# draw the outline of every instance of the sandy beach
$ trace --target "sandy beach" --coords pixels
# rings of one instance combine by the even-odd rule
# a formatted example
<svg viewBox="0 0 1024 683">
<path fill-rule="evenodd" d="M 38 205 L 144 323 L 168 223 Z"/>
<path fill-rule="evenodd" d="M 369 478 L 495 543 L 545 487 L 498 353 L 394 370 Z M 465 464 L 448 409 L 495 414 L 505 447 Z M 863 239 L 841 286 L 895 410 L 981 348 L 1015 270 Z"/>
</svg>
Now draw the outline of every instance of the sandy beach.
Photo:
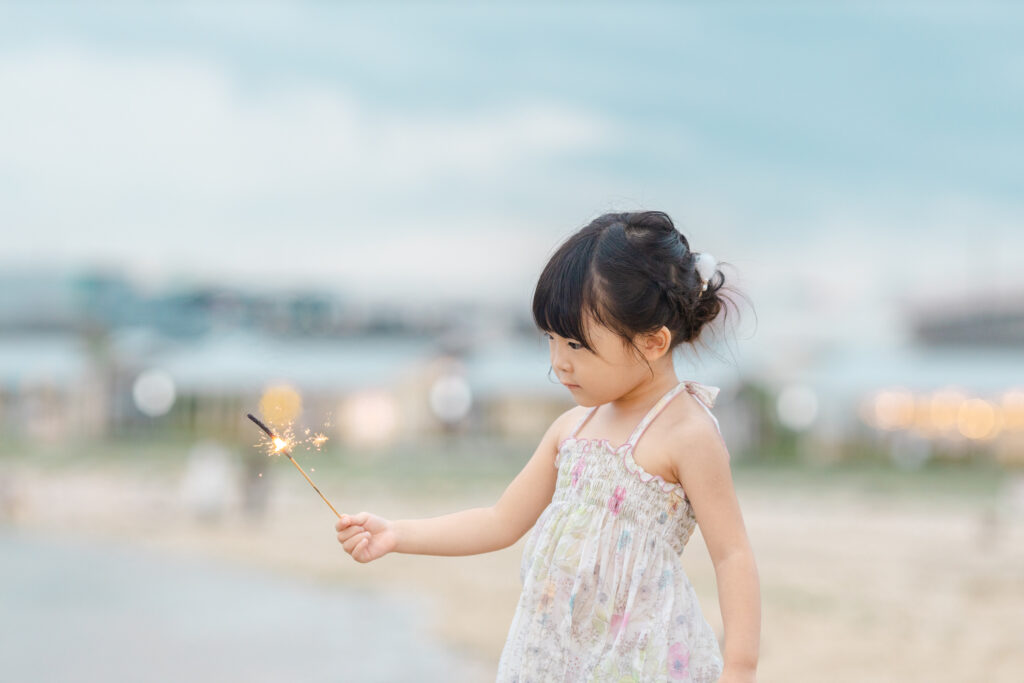
<svg viewBox="0 0 1024 683">
<path fill-rule="evenodd" d="M 744 481 L 736 485 L 759 568 L 764 603 L 760 682 L 928 681 L 933 683 L 1016 682 L 1024 672 L 1024 520 L 1018 515 L 988 513 L 990 506 L 948 494 L 905 497 L 833 488 L 818 491 Z M 302 581 L 342 585 L 381 595 L 412 591 L 428 600 L 433 616 L 429 637 L 438 638 L 478 664 L 481 681 L 492 679 L 519 593 L 518 570 L 523 540 L 502 551 L 470 557 L 391 555 L 366 565 L 353 561 L 335 540 L 333 514 L 300 477 L 277 476 L 265 518 L 253 521 L 232 510 L 216 521 L 197 520 L 182 503 L 177 486 L 165 476 L 111 466 L 80 469 L 41 470 L 24 465 L 6 468 L 6 476 L 17 483 L 18 499 L 4 523 L 42 535 L 71 533 L 84 538 L 116 539 L 191 556 L 211 556 L 259 566 Z M 398 492 L 377 480 L 328 481 L 321 486 L 342 513 L 369 510 L 389 518 L 426 517 L 494 503 L 504 486 L 480 485 L 460 492 L 420 490 Z M 683 563 L 720 642 L 723 632 L 713 569 L 698 529 L 684 552 Z"/>
</svg>

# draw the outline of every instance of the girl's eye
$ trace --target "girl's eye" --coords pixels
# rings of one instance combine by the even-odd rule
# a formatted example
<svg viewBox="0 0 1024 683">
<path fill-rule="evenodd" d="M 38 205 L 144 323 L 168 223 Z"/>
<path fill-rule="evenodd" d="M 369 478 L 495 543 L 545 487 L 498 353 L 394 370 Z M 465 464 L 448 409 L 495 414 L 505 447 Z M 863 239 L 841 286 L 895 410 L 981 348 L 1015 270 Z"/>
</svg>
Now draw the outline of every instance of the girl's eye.
<svg viewBox="0 0 1024 683">
<path fill-rule="evenodd" d="M 572 341 L 567 342 L 571 349 L 576 350 L 583 349 L 582 344 Z M 545 332 L 543 336 L 550 340 L 553 340 L 552 334 Z"/>
</svg>

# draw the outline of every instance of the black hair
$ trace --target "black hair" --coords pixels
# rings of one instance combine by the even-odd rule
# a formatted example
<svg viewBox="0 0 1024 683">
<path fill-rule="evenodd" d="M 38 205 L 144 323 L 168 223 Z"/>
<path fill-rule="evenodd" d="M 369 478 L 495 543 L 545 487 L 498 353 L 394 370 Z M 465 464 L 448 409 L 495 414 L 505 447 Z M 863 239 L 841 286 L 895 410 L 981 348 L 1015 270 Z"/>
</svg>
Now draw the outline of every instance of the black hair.
<svg viewBox="0 0 1024 683">
<path fill-rule="evenodd" d="M 678 231 L 668 215 L 660 211 L 607 213 L 598 217 L 567 239 L 555 252 L 540 274 L 533 298 L 533 319 L 538 328 L 578 342 L 590 351 L 594 350 L 583 323 L 587 316 L 616 333 L 640 355 L 633 337 L 656 331 L 664 325 L 671 331 L 670 351 L 682 343 L 696 343 L 705 327 L 719 316 L 730 299 L 721 294 L 725 279 L 720 262 L 703 293 L 694 255 L 686 237 Z"/>
</svg>

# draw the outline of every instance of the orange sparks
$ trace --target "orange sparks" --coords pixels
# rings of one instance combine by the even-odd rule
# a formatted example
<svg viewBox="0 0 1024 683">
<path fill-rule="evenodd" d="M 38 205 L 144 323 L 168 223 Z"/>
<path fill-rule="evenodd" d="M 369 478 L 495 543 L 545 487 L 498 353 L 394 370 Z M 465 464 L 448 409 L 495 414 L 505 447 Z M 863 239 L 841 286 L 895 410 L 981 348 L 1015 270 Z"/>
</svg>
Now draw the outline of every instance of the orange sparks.
<svg viewBox="0 0 1024 683">
<path fill-rule="evenodd" d="M 341 515 L 320 491 L 291 454 L 291 448 L 294 437 L 291 422 L 278 434 L 250 412 L 247 417 L 259 427 L 264 436 L 263 440 L 257 445 L 266 444 L 272 448 L 268 455 L 283 452 L 300 472 L 310 485 L 331 509 L 340 520 Z M 314 443 L 318 449 L 328 438 L 320 432 L 314 437 L 308 437 L 310 430 L 306 429 L 307 438 L 299 443 Z M 262 473 L 258 473 L 261 478 Z"/>
<path fill-rule="evenodd" d="M 282 454 L 286 451 L 293 452 L 301 446 L 308 450 L 314 449 L 320 452 L 329 438 L 324 432 L 313 432 L 308 427 L 302 430 L 303 434 L 301 438 L 295 434 L 295 429 L 293 423 L 289 423 L 276 429 L 277 433 L 273 438 L 264 436 L 258 446 L 264 447 L 269 456 Z"/>
</svg>

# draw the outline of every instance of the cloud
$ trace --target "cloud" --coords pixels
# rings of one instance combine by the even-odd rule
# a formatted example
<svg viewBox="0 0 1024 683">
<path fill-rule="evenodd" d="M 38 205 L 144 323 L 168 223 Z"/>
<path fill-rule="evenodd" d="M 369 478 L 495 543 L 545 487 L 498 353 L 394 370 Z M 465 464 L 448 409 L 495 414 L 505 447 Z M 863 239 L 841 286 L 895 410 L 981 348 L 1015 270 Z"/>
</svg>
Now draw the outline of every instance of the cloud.
<svg viewBox="0 0 1024 683">
<path fill-rule="evenodd" d="M 123 56 L 67 45 L 52 45 L 48 48 L 8 54 L 0 60 L 0 90 L 11 105 L 0 109 L 0 175 L 18 179 L 18 192 L 3 202 L 23 220 L 44 218 L 52 222 L 86 218 L 101 222 L 120 212 L 145 211 L 145 206 L 167 206 L 186 217 L 210 219 L 250 202 L 273 213 L 298 200 L 339 203 L 341 197 L 398 196 L 444 182 L 494 179 L 540 167 L 564 155 L 602 148 L 614 138 L 609 122 L 591 112 L 548 101 L 525 100 L 493 109 L 419 111 L 397 110 L 358 97 L 337 86 L 306 81 L 272 89 L 245 89 L 229 70 L 192 56 L 146 55 Z"/>
</svg>

